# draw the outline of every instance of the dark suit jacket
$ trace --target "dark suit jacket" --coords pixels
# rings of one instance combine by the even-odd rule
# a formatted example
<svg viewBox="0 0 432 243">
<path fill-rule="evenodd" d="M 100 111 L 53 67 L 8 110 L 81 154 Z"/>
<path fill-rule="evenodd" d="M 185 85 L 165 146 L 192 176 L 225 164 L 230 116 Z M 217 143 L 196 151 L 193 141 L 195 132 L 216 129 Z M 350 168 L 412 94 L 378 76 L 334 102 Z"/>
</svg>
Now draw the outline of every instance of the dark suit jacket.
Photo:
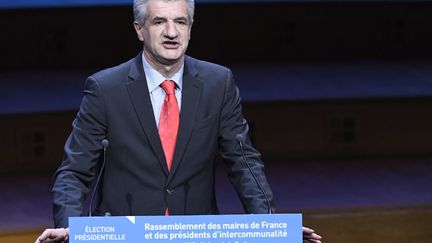
<svg viewBox="0 0 432 243">
<path fill-rule="evenodd" d="M 53 189 L 55 227 L 67 227 L 68 216 L 79 216 L 83 214 L 83 204 L 91 183 L 95 177 L 102 149 L 101 140 L 107 138 L 109 142 L 106 164 L 100 189 L 100 195 L 96 209 L 102 213 L 108 212 L 114 215 L 163 215 L 167 207 L 171 214 L 218 214 L 215 196 L 214 182 L 215 164 L 217 152 L 221 154 L 229 177 L 235 188 L 247 213 L 266 213 L 268 208 L 265 198 L 242 160 L 236 135 L 241 133 L 246 139 L 244 149 L 251 166 L 266 191 L 268 196 L 272 201 L 272 193 L 265 177 L 259 153 L 252 147 L 247 137 L 248 125 L 242 114 L 239 93 L 230 70 L 218 65 L 186 57 L 182 91 L 182 103 L 178 138 L 172 168 L 168 171 L 154 117 L 140 54 L 135 58 L 118 66 L 98 72 L 87 79 L 81 106 L 76 118 L 73 122 L 73 130 L 65 145 L 65 157 L 56 174 Z"/>
</svg>

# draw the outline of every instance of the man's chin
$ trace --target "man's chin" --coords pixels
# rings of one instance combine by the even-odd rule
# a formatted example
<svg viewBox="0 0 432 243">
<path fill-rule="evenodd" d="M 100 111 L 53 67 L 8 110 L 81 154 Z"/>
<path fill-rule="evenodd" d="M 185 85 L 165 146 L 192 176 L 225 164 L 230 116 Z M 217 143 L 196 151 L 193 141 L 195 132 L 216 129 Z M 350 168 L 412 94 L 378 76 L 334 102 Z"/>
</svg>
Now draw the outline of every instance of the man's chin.
<svg viewBox="0 0 432 243">
<path fill-rule="evenodd" d="M 184 57 L 184 55 L 180 55 L 182 56 L 168 57 L 160 57 L 158 60 L 161 64 L 169 66 L 176 64 L 182 61 L 183 61 Z"/>
</svg>

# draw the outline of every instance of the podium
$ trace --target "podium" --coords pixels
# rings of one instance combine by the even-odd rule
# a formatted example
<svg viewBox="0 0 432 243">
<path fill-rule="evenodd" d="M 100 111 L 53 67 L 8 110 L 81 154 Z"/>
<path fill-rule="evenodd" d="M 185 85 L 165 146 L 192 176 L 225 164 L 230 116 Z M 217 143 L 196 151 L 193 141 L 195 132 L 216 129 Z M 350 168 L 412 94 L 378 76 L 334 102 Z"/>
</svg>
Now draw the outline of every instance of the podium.
<svg viewBox="0 0 432 243">
<path fill-rule="evenodd" d="M 182 216 L 126 216 L 104 217 L 73 217 L 69 218 L 69 243 L 90 242 L 114 242 L 130 243 L 149 242 L 192 243 L 284 243 L 302 243 L 302 214 L 240 214 L 238 215 L 204 215 Z"/>
</svg>

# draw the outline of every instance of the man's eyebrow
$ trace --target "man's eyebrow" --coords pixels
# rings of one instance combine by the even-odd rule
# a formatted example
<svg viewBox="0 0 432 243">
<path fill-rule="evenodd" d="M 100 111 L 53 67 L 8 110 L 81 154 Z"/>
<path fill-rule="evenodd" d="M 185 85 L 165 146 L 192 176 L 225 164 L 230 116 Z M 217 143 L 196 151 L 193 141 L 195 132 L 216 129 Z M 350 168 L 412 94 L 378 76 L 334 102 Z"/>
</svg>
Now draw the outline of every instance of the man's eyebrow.
<svg viewBox="0 0 432 243">
<path fill-rule="evenodd" d="M 173 20 L 179 21 L 177 20 L 183 20 L 187 21 L 189 19 L 186 17 L 178 17 Z"/>
<path fill-rule="evenodd" d="M 152 19 L 150 20 L 153 21 L 162 21 L 160 20 L 166 21 L 167 19 L 163 17 L 157 16 Z"/>
<path fill-rule="evenodd" d="M 167 18 L 165 17 L 158 16 L 154 17 L 152 20 L 151 18 L 152 22 L 154 20 L 167 20 Z M 175 20 L 188 20 L 188 18 L 184 16 L 180 16 L 182 17 L 177 17 L 173 19 Z"/>
</svg>

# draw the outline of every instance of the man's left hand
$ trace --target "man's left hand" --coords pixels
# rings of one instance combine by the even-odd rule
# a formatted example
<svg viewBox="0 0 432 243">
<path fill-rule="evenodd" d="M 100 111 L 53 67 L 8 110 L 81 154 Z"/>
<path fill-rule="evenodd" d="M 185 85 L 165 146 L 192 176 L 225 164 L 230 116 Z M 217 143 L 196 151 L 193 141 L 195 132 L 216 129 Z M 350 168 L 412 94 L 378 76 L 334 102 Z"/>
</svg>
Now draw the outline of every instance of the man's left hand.
<svg viewBox="0 0 432 243">
<path fill-rule="evenodd" d="M 306 227 L 303 227 L 303 242 L 306 243 L 321 243 L 321 241 L 322 237 L 320 235 L 316 234 L 314 230 Z"/>
</svg>

